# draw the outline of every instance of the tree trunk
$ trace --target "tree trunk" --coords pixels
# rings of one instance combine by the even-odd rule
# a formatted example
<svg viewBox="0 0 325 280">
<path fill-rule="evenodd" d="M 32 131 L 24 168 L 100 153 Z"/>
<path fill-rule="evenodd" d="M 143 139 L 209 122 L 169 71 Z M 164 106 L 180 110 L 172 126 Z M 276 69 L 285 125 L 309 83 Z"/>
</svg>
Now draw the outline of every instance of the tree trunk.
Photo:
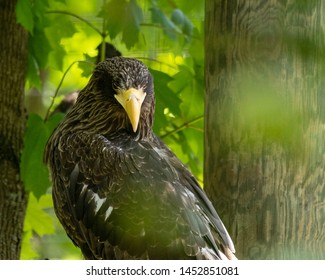
<svg viewBox="0 0 325 280">
<path fill-rule="evenodd" d="M 27 203 L 27 197 L 20 179 L 19 170 L 20 155 L 21 151 L 26 119 L 24 108 L 24 93 L 25 77 L 27 62 L 27 33 L 21 26 L 16 23 L 15 9 L 16 1 L 10 0 L 0 0 L 0 59 L 1 63 L 0 70 L 0 259 L 19 259 L 21 246 L 23 225 Z"/>
<path fill-rule="evenodd" d="M 324 58 L 323 1 L 273 0 L 206 0 L 206 35 L 205 46 L 206 64 L 205 68 L 206 80 L 205 189 L 213 201 L 232 237 L 237 250 L 237 256 L 242 259 L 325 259 L 325 177 L 324 80 Z"/>
</svg>

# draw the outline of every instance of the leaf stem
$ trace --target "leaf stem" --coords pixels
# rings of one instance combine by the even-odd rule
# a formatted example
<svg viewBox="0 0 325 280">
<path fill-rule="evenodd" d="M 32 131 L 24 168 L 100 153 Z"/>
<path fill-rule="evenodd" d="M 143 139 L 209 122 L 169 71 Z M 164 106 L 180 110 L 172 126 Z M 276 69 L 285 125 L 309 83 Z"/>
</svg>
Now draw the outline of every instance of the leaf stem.
<svg viewBox="0 0 325 280">
<path fill-rule="evenodd" d="M 162 139 L 167 137 L 182 130 L 199 121 L 204 119 L 204 116 L 200 116 L 196 118 L 187 122 L 186 122 L 182 125 L 178 127 L 173 130 L 166 133 L 162 135 L 160 135 L 160 139 L 161 137 Z"/>
</svg>

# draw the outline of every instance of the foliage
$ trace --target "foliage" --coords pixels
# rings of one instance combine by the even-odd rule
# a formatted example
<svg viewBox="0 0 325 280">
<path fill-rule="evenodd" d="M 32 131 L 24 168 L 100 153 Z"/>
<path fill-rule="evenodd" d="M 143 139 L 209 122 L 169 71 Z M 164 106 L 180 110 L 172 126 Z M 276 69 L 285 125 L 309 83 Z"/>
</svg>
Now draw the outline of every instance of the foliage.
<svg viewBox="0 0 325 280">
<path fill-rule="evenodd" d="M 48 171 L 46 167 L 43 163 L 43 153 L 47 140 L 58 123 L 58 122 L 62 120 L 63 116 L 62 114 L 56 114 L 49 118 L 47 122 L 44 122 L 40 116 L 35 114 L 30 114 L 28 120 L 27 124 L 27 128 L 24 139 L 24 150 L 22 154 L 21 162 L 20 166 L 22 179 L 24 182 L 25 188 L 33 193 L 38 200 L 42 195 L 44 195 L 50 186 L 51 185 L 49 180 Z"/>
<path fill-rule="evenodd" d="M 62 115 L 52 115 L 51 113 L 65 95 L 78 90 L 85 86 L 98 57 L 103 60 L 105 53 L 105 42 L 112 44 L 125 56 L 131 56 L 143 60 L 149 68 L 154 78 L 156 97 L 156 112 L 154 129 L 202 182 L 203 144 L 203 8 L 204 1 L 166 0 L 102 0 L 92 1 L 60 0 L 37 1 L 29 0 L 18 0 L 16 8 L 17 21 L 29 31 L 29 61 L 26 86 L 26 100 L 30 100 L 33 93 L 37 92 L 38 104 L 41 108 L 30 109 L 21 164 L 21 175 L 27 190 L 31 192 L 30 200 L 26 218 L 22 258 L 79 258 L 80 256 L 66 236 L 54 215 L 49 192 L 50 183 L 48 172 L 42 161 L 44 147 L 51 132 L 62 119 Z M 84 61 L 89 63 L 75 63 Z M 102 46 L 99 52 L 98 45 Z"/>
</svg>

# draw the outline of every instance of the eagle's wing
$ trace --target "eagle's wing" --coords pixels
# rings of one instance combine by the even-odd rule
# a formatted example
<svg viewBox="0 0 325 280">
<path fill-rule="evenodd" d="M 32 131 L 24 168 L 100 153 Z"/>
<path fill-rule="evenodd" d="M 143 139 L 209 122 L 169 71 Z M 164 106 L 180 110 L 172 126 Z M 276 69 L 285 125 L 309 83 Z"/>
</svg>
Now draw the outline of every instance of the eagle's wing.
<svg viewBox="0 0 325 280">
<path fill-rule="evenodd" d="M 237 259 L 234 254 L 235 252 L 235 248 L 232 240 L 228 232 L 215 209 L 211 202 L 195 178 L 187 168 L 183 164 L 173 152 L 157 137 L 155 139 L 156 146 L 159 147 L 159 153 L 165 155 L 164 157 L 174 166 L 177 171 L 181 185 L 185 188 L 191 193 L 195 196 L 196 203 L 199 207 L 201 215 L 205 216 L 206 221 L 210 222 L 210 227 L 214 237 L 214 241 L 218 244 L 219 252 L 222 258 L 233 259 Z"/>
<path fill-rule="evenodd" d="M 221 221 L 210 202 L 194 178 L 170 151 L 157 141 L 135 141 L 126 134 L 109 140 L 100 135 L 90 135 L 86 133 L 70 134 L 61 140 L 50 153 L 52 169 L 55 173 L 53 195 L 58 217 L 72 240 L 80 247 L 86 258 L 93 259 L 219 259 L 223 257 L 224 248 L 228 248 L 233 252 L 233 246 L 230 238 Z"/>
</svg>

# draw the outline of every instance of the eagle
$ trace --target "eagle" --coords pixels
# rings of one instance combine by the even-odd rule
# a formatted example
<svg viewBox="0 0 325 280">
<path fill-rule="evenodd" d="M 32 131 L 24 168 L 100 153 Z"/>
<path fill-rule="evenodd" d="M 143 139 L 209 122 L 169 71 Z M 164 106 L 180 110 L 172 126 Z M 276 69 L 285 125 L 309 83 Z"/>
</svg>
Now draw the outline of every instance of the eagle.
<svg viewBox="0 0 325 280">
<path fill-rule="evenodd" d="M 195 178 L 176 156 L 153 132 L 155 100 L 153 79 L 145 64 L 133 58 L 113 57 L 97 64 L 87 85 L 80 92 L 75 104 L 52 134 L 45 147 L 44 160 L 49 167 L 53 184 L 52 193 L 55 212 L 60 222 L 73 243 L 80 248 L 85 259 L 154 259 L 158 260 L 177 259 L 235 259 L 235 250 L 231 238 L 212 204 Z"/>
</svg>

